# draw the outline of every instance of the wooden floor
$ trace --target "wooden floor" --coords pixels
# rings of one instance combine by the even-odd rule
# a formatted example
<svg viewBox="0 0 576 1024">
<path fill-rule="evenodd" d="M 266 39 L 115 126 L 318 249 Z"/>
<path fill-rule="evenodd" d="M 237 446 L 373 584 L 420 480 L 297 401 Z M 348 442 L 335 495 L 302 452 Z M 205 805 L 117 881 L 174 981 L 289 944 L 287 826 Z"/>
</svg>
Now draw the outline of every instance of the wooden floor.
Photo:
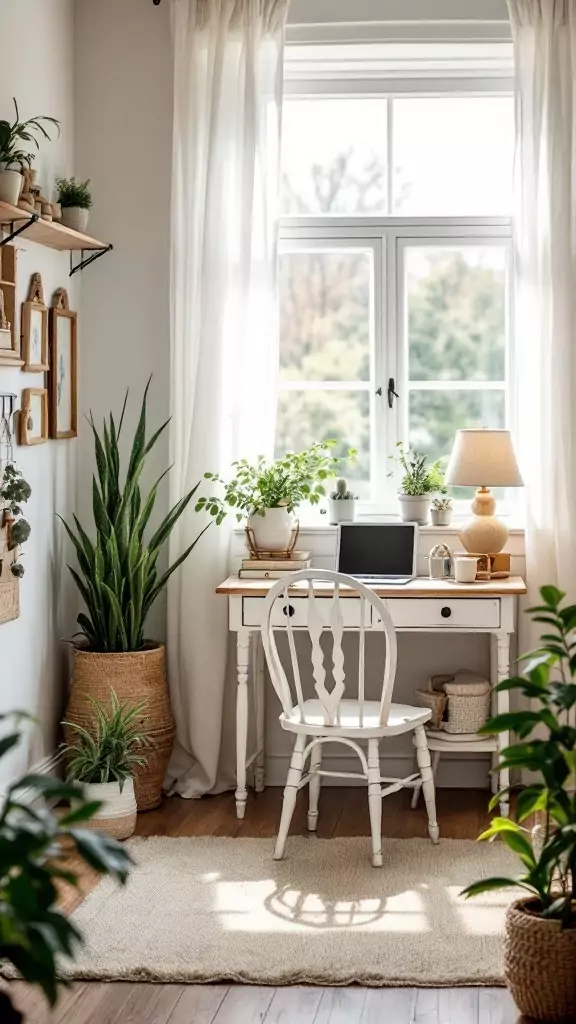
<svg viewBox="0 0 576 1024">
<path fill-rule="evenodd" d="M 190 986 L 167 984 L 121 983 L 77 983 L 62 993 L 57 1009 L 49 1013 L 37 993 L 22 984 L 15 986 L 18 1004 L 29 1024 L 467 1024 L 527 1024 L 526 1018 L 519 1017 L 505 989 L 387 989 L 296 987 L 282 988 L 228 985 Z M 168 798 L 161 809 L 139 816 L 137 835 L 195 836 L 199 835 L 269 837 L 277 832 L 282 790 L 275 788 L 257 796 L 250 793 L 246 819 L 242 824 L 236 820 L 233 794 L 193 801 Z M 320 837 L 369 835 L 367 801 L 358 789 L 325 788 L 322 794 L 318 833 Z M 475 839 L 487 822 L 487 792 L 460 790 L 438 790 L 438 815 L 443 837 Z M 409 793 L 398 793 L 384 801 L 383 828 L 384 836 L 406 838 L 427 835 L 424 809 L 409 810 Z M 305 832 L 305 794 L 301 794 L 293 821 L 292 833 Z M 87 873 L 84 882 L 87 890 L 95 883 Z"/>
</svg>

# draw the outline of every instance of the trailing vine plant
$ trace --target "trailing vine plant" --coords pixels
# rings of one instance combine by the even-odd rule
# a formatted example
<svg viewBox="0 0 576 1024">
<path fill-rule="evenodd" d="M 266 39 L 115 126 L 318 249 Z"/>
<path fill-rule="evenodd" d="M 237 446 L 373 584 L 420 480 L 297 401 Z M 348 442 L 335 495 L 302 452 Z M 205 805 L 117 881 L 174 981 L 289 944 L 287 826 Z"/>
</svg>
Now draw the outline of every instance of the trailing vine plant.
<svg viewBox="0 0 576 1024">
<path fill-rule="evenodd" d="M 24 478 L 22 473 L 14 463 L 8 463 L 5 468 L 0 486 L 0 523 L 5 526 L 8 517 L 8 550 L 12 551 L 23 546 L 29 537 L 31 532 L 30 524 L 23 516 L 21 505 L 28 501 L 32 493 L 30 485 Z M 19 559 L 23 553 L 20 549 L 18 560 L 13 563 L 10 568 L 13 576 L 20 578 L 24 575 L 25 570 Z"/>
</svg>

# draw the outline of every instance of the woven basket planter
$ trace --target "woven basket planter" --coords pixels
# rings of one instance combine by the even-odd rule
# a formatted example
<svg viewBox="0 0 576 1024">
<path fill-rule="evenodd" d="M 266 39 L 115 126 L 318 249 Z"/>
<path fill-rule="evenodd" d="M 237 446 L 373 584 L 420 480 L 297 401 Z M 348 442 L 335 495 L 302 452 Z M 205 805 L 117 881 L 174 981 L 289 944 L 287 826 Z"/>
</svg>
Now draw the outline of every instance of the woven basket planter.
<svg viewBox="0 0 576 1024">
<path fill-rule="evenodd" d="M 147 705 L 144 723 L 150 742 L 144 752 L 148 762 L 146 766 L 136 768 L 135 781 L 136 800 L 139 811 L 150 810 L 158 806 L 162 798 L 162 787 L 175 734 L 175 725 L 168 694 L 165 664 L 165 649 L 163 645 L 151 645 L 142 651 L 123 653 L 94 653 L 78 647 L 73 650 L 73 683 L 66 714 L 67 721 L 89 727 L 95 717 L 87 698 L 91 697 L 105 704 L 109 704 L 111 688 L 115 692 L 121 704 L 134 704 L 146 699 Z M 72 740 L 71 730 L 65 726 L 65 736 L 67 743 Z"/>
<path fill-rule="evenodd" d="M 99 800 L 102 805 L 99 811 L 83 826 L 123 841 L 133 835 L 136 826 L 137 812 L 133 779 L 126 779 L 121 792 L 118 782 L 85 784 L 85 795 L 88 800 Z"/>
<path fill-rule="evenodd" d="M 509 907 L 506 916 L 504 951 L 504 972 L 509 989 L 521 1013 L 537 1021 L 576 1021 L 576 928 L 561 929 L 559 922 L 544 919 L 536 912 L 530 910 L 530 904 L 535 902 L 529 899 L 516 902 Z"/>
</svg>

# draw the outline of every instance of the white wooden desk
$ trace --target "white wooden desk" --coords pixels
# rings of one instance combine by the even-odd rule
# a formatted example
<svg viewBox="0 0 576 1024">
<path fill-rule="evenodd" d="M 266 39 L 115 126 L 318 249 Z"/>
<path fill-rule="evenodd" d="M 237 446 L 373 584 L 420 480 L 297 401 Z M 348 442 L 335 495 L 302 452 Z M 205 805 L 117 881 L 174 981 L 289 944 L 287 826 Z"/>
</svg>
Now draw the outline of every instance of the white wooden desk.
<svg viewBox="0 0 576 1024">
<path fill-rule="evenodd" d="M 403 586 L 373 587 L 374 591 L 387 602 L 395 627 L 399 632 L 486 633 L 491 635 L 491 680 L 493 684 L 509 676 L 510 636 L 515 630 L 517 597 L 527 591 L 524 582 L 519 576 L 468 585 L 420 577 Z M 265 693 L 263 653 L 259 640 L 263 602 L 274 580 L 245 580 L 230 576 L 215 592 L 227 596 L 229 604 L 229 629 L 237 634 L 237 776 L 236 805 L 238 818 L 244 818 L 247 799 L 246 777 L 248 768 L 253 765 L 256 792 L 264 789 L 264 709 Z M 307 583 L 290 588 L 288 606 L 282 598 L 278 600 L 275 621 L 280 625 L 290 613 L 293 628 L 305 628 Z M 444 749 L 451 752 L 491 752 L 494 761 L 500 748 L 509 745 L 509 733 L 502 733 L 499 737 L 473 742 L 456 743 L 440 739 L 434 740 L 434 749 Z M 256 713 L 256 750 L 247 757 L 248 717 L 248 679 L 251 658 L 254 682 Z M 342 588 L 341 597 L 350 597 L 349 609 L 344 605 L 344 626 L 347 631 L 359 630 L 360 603 L 355 592 Z M 509 709 L 509 696 L 506 691 L 495 694 L 495 710 L 501 713 Z M 369 608 L 365 630 L 378 631 L 381 622 Z M 330 604 L 329 592 L 320 583 L 315 586 L 318 608 L 322 610 L 322 596 Z M 498 789 L 508 786 L 510 772 L 503 770 Z M 508 799 L 501 800 L 501 813 L 507 816 L 509 809 Z M 254 632 L 256 639 L 251 651 L 250 639 Z M 493 779 L 494 790 L 499 780 Z"/>
</svg>

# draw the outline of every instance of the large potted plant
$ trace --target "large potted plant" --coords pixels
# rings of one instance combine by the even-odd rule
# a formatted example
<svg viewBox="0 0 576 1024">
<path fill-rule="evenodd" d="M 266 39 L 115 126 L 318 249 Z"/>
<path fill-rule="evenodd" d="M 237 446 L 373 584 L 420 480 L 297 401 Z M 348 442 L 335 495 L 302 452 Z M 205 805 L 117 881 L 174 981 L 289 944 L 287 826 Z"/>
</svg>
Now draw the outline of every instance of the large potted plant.
<svg viewBox="0 0 576 1024">
<path fill-rule="evenodd" d="M 87 228 L 90 210 L 92 206 L 92 196 L 89 188 L 90 180 L 83 181 L 77 181 L 75 177 L 68 178 L 56 178 L 57 200 L 61 210 L 61 219 L 63 225 L 79 232 L 85 232 Z"/>
<path fill-rule="evenodd" d="M 480 839 L 501 838 L 519 857 L 524 869 L 519 878 L 486 878 L 467 887 L 463 893 L 468 896 L 503 887 L 519 886 L 526 894 L 507 910 L 504 946 L 504 974 L 519 1011 L 535 1020 L 576 1021 L 576 730 L 573 717 L 576 706 L 576 605 L 564 605 L 565 594 L 552 585 L 541 588 L 542 604 L 529 610 L 535 620 L 546 625 L 539 650 L 520 660 L 527 662 L 522 673 L 499 684 L 497 688 L 519 692 L 532 706 L 493 717 L 480 731 L 491 735 L 513 729 L 519 740 L 502 751 L 500 763 L 494 770 L 505 768 L 526 770 L 534 774 L 534 781 L 519 793 L 515 806 L 515 820 L 496 817 Z M 530 831 L 525 824 L 536 812 L 540 823 Z M 495 794 L 489 806 L 494 807 L 502 794 Z"/>
<path fill-rule="evenodd" d="M 397 442 L 397 455 L 390 458 L 396 459 L 402 470 L 401 489 L 398 495 L 400 506 L 401 521 L 414 522 L 424 525 L 428 524 L 432 494 L 439 492 L 445 493 L 443 477 L 441 466 L 441 459 L 429 464 L 428 455 L 406 450 L 402 442 Z"/>
<path fill-rule="evenodd" d="M 235 476 L 227 482 L 211 472 L 204 475 L 208 479 L 224 485 L 224 497 L 201 497 L 196 504 L 196 511 L 206 508 L 220 522 L 229 508 L 235 513 L 238 521 L 246 517 L 258 550 L 270 552 L 280 552 L 288 549 L 294 521 L 294 510 L 304 501 L 317 505 L 325 493 L 325 482 L 336 475 L 337 470 L 344 460 L 331 454 L 336 442 L 329 440 L 322 443 L 317 443 L 301 453 L 290 452 L 269 464 L 262 455 L 254 463 L 244 459 L 234 462 Z M 357 452 L 349 448 L 347 458 L 353 458 Z"/>
<path fill-rule="evenodd" d="M 67 762 L 67 779 L 84 784 L 86 799 L 100 803 L 99 809 L 93 816 L 89 826 L 118 839 L 127 839 L 135 831 L 137 812 L 134 785 L 134 771 L 148 763 L 144 752 L 148 739 L 144 723 L 145 701 L 127 706 L 121 704 L 112 689 L 110 696 L 110 707 L 89 697 L 94 713 L 94 721 L 89 729 L 77 724 L 65 722 L 72 734 L 72 742 L 63 744 L 61 748 Z"/>
<path fill-rule="evenodd" d="M 14 968 L 25 981 L 41 988 L 52 1006 L 56 1003 L 59 985 L 57 963 L 61 957 L 72 957 L 83 939 L 70 918 L 58 906 L 58 887 L 63 881 L 79 889 L 75 865 L 86 864 L 101 875 L 111 875 L 122 884 L 126 879 L 131 862 L 129 855 L 115 840 L 84 828 L 99 809 L 98 803 L 88 799 L 82 786 L 75 783 L 64 783 L 49 776 L 29 774 L 9 786 L 0 811 L 0 971 L 8 965 Z M 18 1024 L 24 1019 L 12 1004 L 9 985 L 0 990 L 0 1021 L 4 1024 Z M 3 723 L 0 759 L 20 742 L 20 732 L 5 730 L 7 716 L 0 716 Z M 44 802 L 66 802 L 68 808 L 52 813 Z"/>
<path fill-rule="evenodd" d="M 39 150 L 38 135 L 50 141 L 50 136 L 44 124 L 55 126 L 59 131 L 59 121 L 49 116 L 36 116 L 24 122 L 20 122 L 17 101 L 13 98 L 16 116 L 15 122 L 0 119 L 0 201 L 8 203 L 14 206 L 18 203 L 23 181 L 21 170 L 23 165 L 29 163 L 29 151 L 22 146 L 31 143 Z"/>
<path fill-rule="evenodd" d="M 82 639 L 73 644 L 73 683 L 66 714 L 67 722 L 89 729 L 95 713 L 89 697 L 109 704 L 111 688 L 122 704 L 146 701 L 145 729 L 148 735 L 147 764 L 135 767 L 135 787 L 138 810 L 148 810 L 160 805 L 163 781 L 176 731 L 167 690 L 164 645 L 145 638 L 145 622 L 152 605 L 166 585 L 170 576 L 188 557 L 210 522 L 167 570 L 158 573 L 158 558 L 173 528 L 198 489 L 199 483 L 176 503 L 150 537 L 149 526 L 159 486 L 169 470 L 165 470 L 145 497 L 141 494 L 140 480 L 146 459 L 168 422 L 162 424 L 147 440 L 147 383 L 125 475 L 121 480 L 120 437 L 126 405 L 125 399 L 118 426 L 111 413 L 99 434 L 91 417 L 97 473 L 93 480 L 93 509 L 95 536 L 92 540 L 75 515 L 74 528 L 62 521 L 77 553 L 78 569 L 69 568 L 87 610 L 77 616 Z M 68 725 L 65 730 L 67 742 L 72 742 Z"/>
</svg>

